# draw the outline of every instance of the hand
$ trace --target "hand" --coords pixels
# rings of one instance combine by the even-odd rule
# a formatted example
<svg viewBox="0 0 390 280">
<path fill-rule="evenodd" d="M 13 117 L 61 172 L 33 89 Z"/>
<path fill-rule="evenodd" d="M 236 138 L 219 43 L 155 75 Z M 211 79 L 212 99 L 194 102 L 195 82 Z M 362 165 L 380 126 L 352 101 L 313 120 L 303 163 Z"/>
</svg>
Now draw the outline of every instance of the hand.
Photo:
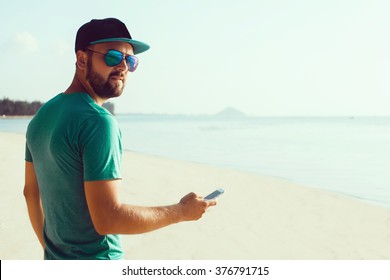
<svg viewBox="0 0 390 280">
<path fill-rule="evenodd" d="M 210 206 L 214 206 L 216 205 L 216 201 L 214 200 L 210 200 L 206 201 L 201 197 L 197 196 L 194 192 L 188 194 L 181 199 L 179 203 L 180 209 L 181 207 L 182 219 L 184 221 L 188 221 L 197 220 L 201 218 L 202 216 Z"/>
</svg>

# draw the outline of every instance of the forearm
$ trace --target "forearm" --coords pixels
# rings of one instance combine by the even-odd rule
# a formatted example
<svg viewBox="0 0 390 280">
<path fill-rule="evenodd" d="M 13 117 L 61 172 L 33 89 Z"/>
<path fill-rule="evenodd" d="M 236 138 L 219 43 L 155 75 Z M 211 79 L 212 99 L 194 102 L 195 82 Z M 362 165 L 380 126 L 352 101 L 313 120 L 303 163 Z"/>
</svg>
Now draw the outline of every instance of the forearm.
<svg viewBox="0 0 390 280">
<path fill-rule="evenodd" d="M 33 163 L 26 161 L 25 166 L 25 184 L 23 192 L 27 205 L 29 218 L 33 228 L 43 248 L 45 248 L 43 233 L 44 216 L 39 189 L 38 183 L 37 181 Z"/>
<path fill-rule="evenodd" d="M 125 204 L 116 205 L 105 217 L 103 217 L 95 223 L 95 227 L 100 234 L 108 234 L 112 233 L 119 234 L 140 234 L 156 230 L 181 221 L 181 206 L 178 204 L 169 206 L 149 207 L 136 206 Z"/>
<path fill-rule="evenodd" d="M 43 210 L 41 204 L 40 198 L 26 196 L 26 200 L 28 211 L 29 218 L 32 226 L 37 237 L 43 248 L 45 248 L 45 245 L 43 235 L 43 231 L 44 217 Z"/>
<path fill-rule="evenodd" d="M 113 180 L 111 181 L 95 181 L 85 182 L 85 190 L 87 202 L 92 221 L 97 232 L 102 235 L 107 234 L 137 234 L 152 231 L 178 222 L 196 220 L 202 217 L 208 207 L 215 205 L 215 201 L 206 201 L 199 197 L 194 193 L 190 193 L 183 197 L 179 203 L 173 205 L 152 207 L 135 206 L 121 203 L 118 197 L 118 192 L 120 180 Z"/>
</svg>

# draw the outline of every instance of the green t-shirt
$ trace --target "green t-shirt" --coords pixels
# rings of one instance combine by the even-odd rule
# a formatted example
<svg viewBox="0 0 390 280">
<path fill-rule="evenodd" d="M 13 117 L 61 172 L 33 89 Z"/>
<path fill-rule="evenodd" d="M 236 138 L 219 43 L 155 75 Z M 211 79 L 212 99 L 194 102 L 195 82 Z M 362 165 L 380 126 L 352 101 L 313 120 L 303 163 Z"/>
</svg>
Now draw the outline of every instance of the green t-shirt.
<svg viewBox="0 0 390 280">
<path fill-rule="evenodd" d="M 99 235 L 94 228 L 87 205 L 84 188 L 84 181 L 108 180 L 121 178 L 121 160 L 122 156 L 121 137 L 121 132 L 115 119 L 107 110 L 96 104 L 87 93 L 75 93 L 71 94 L 60 94 L 49 101 L 42 107 L 31 121 L 27 129 L 26 154 L 25 160 L 33 163 L 39 186 L 44 212 L 44 237 L 46 245 L 45 254 L 45 259 L 119 259 L 124 258 L 119 235 Z"/>
</svg>

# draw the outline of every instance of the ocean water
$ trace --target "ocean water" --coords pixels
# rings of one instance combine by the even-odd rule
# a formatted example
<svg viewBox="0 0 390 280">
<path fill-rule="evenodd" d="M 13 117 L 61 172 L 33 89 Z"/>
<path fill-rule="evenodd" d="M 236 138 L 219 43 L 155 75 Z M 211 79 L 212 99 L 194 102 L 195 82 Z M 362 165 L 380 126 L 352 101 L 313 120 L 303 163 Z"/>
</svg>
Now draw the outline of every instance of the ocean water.
<svg viewBox="0 0 390 280">
<path fill-rule="evenodd" d="M 335 118 L 284 117 L 225 119 L 210 117 L 166 116 L 143 115 L 116 115 L 122 131 L 124 149 L 154 155 L 224 167 L 257 174 L 282 178 L 297 183 L 334 192 L 368 202 L 390 208 L 390 117 L 354 118 L 333 117 Z M 25 132 L 29 119 L 0 119 L 0 131 Z"/>
</svg>

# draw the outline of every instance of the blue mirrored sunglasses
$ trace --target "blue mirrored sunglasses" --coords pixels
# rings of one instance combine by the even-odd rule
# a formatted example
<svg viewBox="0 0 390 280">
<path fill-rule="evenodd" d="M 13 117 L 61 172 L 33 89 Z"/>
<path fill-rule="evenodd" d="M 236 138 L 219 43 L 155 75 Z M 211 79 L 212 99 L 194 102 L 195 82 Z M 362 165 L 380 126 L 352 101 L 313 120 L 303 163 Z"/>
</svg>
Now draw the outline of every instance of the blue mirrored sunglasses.
<svg viewBox="0 0 390 280">
<path fill-rule="evenodd" d="M 123 60 L 125 60 L 128 68 L 128 71 L 133 72 L 135 71 L 138 65 L 139 61 L 137 57 L 133 55 L 127 55 L 117 50 L 111 49 L 106 52 L 107 53 L 103 53 L 93 50 L 89 49 L 85 49 L 87 50 L 96 53 L 101 54 L 105 56 L 104 59 L 107 66 L 112 67 L 119 65 Z"/>
</svg>

